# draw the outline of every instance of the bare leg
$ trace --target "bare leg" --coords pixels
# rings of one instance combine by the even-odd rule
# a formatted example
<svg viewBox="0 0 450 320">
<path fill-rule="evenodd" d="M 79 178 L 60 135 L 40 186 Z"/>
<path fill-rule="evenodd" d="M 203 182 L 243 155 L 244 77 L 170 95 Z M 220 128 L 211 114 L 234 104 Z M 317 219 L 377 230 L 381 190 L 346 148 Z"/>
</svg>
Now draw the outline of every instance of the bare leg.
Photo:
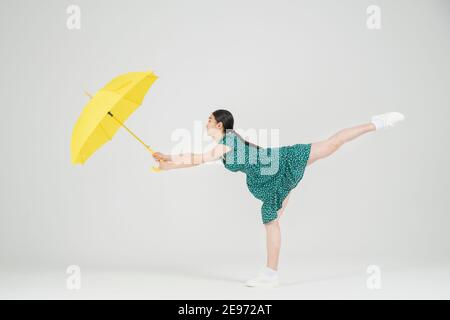
<svg viewBox="0 0 450 320">
<path fill-rule="evenodd" d="M 289 198 L 291 194 L 292 190 L 291 190 L 288 195 L 284 200 L 282 204 L 282 208 L 279 209 L 278 214 L 276 220 L 277 221 L 279 221 L 287 206 Z"/>
<path fill-rule="evenodd" d="M 312 143 L 311 147 L 310 156 L 307 165 L 313 164 L 316 160 L 322 159 L 329 156 L 339 149 L 342 145 L 358 137 L 367 132 L 375 131 L 376 129 L 375 125 L 370 122 L 363 124 L 343 129 L 339 131 L 325 140 L 313 143 Z"/>
<path fill-rule="evenodd" d="M 288 200 L 291 194 L 292 190 L 284 200 L 282 204 L 282 208 L 279 209 L 277 218 L 269 223 L 265 224 L 266 228 L 267 246 L 267 266 L 272 269 L 277 270 L 278 266 L 280 247 L 281 249 L 281 233 L 280 229 L 279 220 L 281 216 L 284 212 L 288 203 Z"/>
<path fill-rule="evenodd" d="M 281 235 L 279 222 L 275 220 L 265 224 L 266 230 L 267 257 L 267 267 L 277 270 L 278 266 L 279 255 L 281 244 Z"/>
<path fill-rule="evenodd" d="M 375 131 L 375 127 L 372 122 L 344 129 L 339 131 L 325 140 L 314 143 L 312 143 L 310 156 L 307 164 L 309 165 L 319 159 L 325 158 L 333 153 L 345 143 L 363 134 L 371 131 Z M 267 266 L 277 271 L 278 267 L 279 256 L 281 245 L 281 234 L 279 220 L 285 210 L 291 193 L 290 192 L 283 202 L 282 208 L 279 210 L 277 219 L 265 224 L 267 240 L 266 239 L 267 247 Z"/>
</svg>

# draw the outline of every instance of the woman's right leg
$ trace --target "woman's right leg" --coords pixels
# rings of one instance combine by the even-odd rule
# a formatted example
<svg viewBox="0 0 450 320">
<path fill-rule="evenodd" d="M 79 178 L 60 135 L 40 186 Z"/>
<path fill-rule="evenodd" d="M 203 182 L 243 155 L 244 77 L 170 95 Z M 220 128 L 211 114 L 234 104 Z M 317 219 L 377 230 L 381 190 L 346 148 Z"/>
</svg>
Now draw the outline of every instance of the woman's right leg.
<svg viewBox="0 0 450 320">
<path fill-rule="evenodd" d="M 266 237 L 267 259 L 267 267 L 268 267 L 274 270 L 278 270 L 278 264 L 281 245 L 281 232 L 279 223 L 277 219 L 272 221 L 265 224 L 266 232 Z"/>
<path fill-rule="evenodd" d="M 325 140 L 313 143 L 311 145 L 310 155 L 308 160 L 307 165 L 309 165 L 320 159 L 326 158 L 332 154 L 336 151 L 345 143 L 350 141 L 363 134 L 368 132 L 375 131 L 376 129 L 375 125 L 371 122 L 359 125 L 343 129 L 339 131 Z"/>
</svg>

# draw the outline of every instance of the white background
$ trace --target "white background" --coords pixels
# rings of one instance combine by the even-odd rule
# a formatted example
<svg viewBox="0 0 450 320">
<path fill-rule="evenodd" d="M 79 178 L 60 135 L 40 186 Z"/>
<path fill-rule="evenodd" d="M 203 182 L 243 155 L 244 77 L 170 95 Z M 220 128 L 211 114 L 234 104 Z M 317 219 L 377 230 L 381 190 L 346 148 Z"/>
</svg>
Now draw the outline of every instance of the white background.
<svg viewBox="0 0 450 320">
<path fill-rule="evenodd" d="M 240 282 L 265 263 L 265 233 L 260 214 L 261 202 L 252 196 L 245 184 L 245 174 L 228 172 L 220 163 L 154 174 L 149 169 L 154 163 L 150 154 L 123 128 L 82 166 L 70 164 L 71 130 L 88 99 L 83 90 L 94 93 L 116 76 L 131 71 L 153 71 L 160 77 L 149 91 L 142 106 L 127 120 L 127 125 L 154 150 L 169 154 L 179 143 L 171 135 L 181 129 L 191 132 L 205 125 L 209 114 L 220 107 L 233 112 L 236 130 L 280 130 L 280 145 L 317 142 L 348 126 L 369 122 L 372 115 L 392 111 L 404 112 L 406 121 L 389 130 L 369 133 L 343 146 L 336 154 L 307 167 L 302 181 L 293 192 L 281 222 L 282 244 L 279 268 L 280 280 L 294 285 L 286 296 L 294 298 L 328 295 L 336 297 L 366 297 L 366 266 L 379 265 L 384 277 L 385 298 L 414 295 L 414 280 L 430 290 L 417 290 L 417 295 L 433 292 L 448 297 L 450 283 L 449 260 L 449 137 L 450 4 L 446 1 L 89 1 L 1 1 L 0 6 L 0 90 L 1 94 L 0 171 L 0 294 L 4 297 L 80 297 L 65 290 L 66 268 L 74 263 L 84 269 L 83 297 L 109 296 L 168 297 L 177 290 L 181 297 L 240 297 L 232 290 L 242 290 Z M 136 272 L 153 280 L 135 282 L 125 276 L 88 282 L 90 269 L 100 276 L 112 272 Z M 67 6 L 74 4 L 81 8 L 81 30 L 67 29 Z M 367 29 L 367 6 L 374 4 L 381 8 L 381 30 Z M 206 292 L 173 279 L 204 281 Z M 339 282 L 348 273 L 360 280 Z M 410 271 L 423 266 L 420 279 Z M 202 140 L 203 147 L 211 146 L 212 140 Z M 159 280 L 172 285 L 157 286 Z M 118 288 L 115 296 L 109 288 Z"/>
</svg>

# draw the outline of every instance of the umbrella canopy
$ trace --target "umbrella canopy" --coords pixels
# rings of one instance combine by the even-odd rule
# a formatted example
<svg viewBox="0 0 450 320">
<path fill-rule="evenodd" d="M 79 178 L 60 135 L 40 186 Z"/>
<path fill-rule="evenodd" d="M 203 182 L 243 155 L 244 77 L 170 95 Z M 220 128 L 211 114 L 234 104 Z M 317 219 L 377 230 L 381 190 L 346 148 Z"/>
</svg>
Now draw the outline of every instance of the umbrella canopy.
<svg viewBox="0 0 450 320">
<path fill-rule="evenodd" d="M 147 72 L 132 72 L 121 75 L 112 80 L 95 94 L 83 109 L 73 129 L 71 144 L 71 160 L 73 164 L 84 164 L 90 156 L 104 144 L 111 139 L 122 125 L 152 153 L 155 153 L 123 124 L 132 113 L 141 105 L 146 93 L 158 77 L 152 71 Z"/>
</svg>

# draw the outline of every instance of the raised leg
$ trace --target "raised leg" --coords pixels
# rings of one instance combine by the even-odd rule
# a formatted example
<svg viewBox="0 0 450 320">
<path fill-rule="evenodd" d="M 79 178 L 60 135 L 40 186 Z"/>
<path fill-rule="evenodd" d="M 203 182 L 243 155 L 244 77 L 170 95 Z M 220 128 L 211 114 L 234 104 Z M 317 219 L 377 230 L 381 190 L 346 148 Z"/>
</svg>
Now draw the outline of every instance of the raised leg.
<svg viewBox="0 0 450 320">
<path fill-rule="evenodd" d="M 340 148 L 344 144 L 360 136 L 365 133 L 377 130 L 376 129 L 375 125 L 371 122 L 363 124 L 343 129 L 328 138 L 328 139 L 313 143 L 312 143 L 311 147 L 310 156 L 307 165 L 309 165 L 320 159 L 326 158 L 332 154 Z"/>
</svg>

